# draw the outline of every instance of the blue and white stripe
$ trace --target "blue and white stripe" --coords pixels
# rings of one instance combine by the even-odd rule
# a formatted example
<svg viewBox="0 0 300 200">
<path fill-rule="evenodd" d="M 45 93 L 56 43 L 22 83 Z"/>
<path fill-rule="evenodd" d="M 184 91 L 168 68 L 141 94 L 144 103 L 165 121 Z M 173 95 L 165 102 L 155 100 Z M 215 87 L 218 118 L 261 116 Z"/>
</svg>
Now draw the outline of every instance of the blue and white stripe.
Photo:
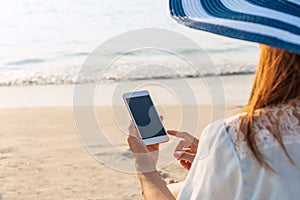
<svg viewBox="0 0 300 200">
<path fill-rule="evenodd" d="M 170 0 L 170 8 L 172 16 L 178 21 L 189 27 L 214 33 L 234 38 L 246 40 L 265 44 L 281 48 L 300 53 L 300 0 Z"/>
</svg>

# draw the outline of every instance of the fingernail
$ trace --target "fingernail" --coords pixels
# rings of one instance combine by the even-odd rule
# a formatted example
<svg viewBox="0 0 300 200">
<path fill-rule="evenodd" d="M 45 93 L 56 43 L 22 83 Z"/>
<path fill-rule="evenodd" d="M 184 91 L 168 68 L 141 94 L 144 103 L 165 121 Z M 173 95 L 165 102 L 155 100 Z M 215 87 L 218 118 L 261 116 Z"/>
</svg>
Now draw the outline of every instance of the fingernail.
<svg viewBox="0 0 300 200">
<path fill-rule="evenodd" d="M 180 157 L 179 153 L 175 152 L 174 155 L 175 158 L 179 158 Z"/>
</svg>

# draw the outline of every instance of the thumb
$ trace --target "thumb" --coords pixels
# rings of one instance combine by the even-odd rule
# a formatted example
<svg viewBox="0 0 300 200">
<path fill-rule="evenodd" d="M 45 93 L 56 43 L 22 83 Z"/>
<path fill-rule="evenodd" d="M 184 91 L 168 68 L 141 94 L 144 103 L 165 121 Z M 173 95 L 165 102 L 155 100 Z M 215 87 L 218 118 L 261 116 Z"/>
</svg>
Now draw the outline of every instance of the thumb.
<svg viewBox="0 0 300 200">
<path fill-rule="evenodd" d="M 129 145 L 132 152 L 135 153 L 146 153 L 147 151 L 145 145 L 140 138 L 139 138 L 135 136 L 129 135 L 127 139 Z"/>
<path fill-rule="evenodd" d="M 195 157 L 195 154 L 189 153 L 190 152 L 180 151 L 175 151 L 174 153 L 174 157 L 178 159 L 179 160 L 184 160 L 189 162 L 192 163 Z"/>
</svg>

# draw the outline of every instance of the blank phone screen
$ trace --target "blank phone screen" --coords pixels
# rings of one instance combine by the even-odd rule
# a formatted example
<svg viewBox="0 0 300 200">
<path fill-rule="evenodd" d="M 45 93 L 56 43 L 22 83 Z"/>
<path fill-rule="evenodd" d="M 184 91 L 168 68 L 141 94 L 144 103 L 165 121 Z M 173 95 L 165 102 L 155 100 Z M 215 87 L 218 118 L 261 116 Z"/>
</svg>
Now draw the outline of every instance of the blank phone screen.
<svg viewBox="0 0 300 200">
<path fill-rule="evenodd" d="M 161 122 L 153 104 L 150 98 L 150 96 L 142 96 L 138 97 L 126 98 L 127 103 L 128 103 L 132 116 L 134 119 L 136 123 L 138 129 L 141 135 L 142 139 L 146 139 L 154 137 L 166 135 L 166 133 Z"/>
</svg>

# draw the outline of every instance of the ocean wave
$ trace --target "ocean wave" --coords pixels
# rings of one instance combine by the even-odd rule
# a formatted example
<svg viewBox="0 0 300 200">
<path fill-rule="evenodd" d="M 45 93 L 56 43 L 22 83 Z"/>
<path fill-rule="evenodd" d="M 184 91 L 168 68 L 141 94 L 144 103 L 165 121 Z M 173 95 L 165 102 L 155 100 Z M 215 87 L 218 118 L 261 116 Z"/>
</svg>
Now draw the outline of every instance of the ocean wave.
<svg viewBox="0 0 300 200">
<path fill-rule="evenodd" d="M 55 57 L 49 58 L 38 58 L 24 59 L 13 61 L 8 62 L 4 64 L 4 68 L 6 67 L 10 68 L 12 67 L 16 68 L 24 66 L 30 66 L 38 64 L 46 63 L 50 63 L 54 61 L 63 60 L 70 58 L 70 59 L 75 58 L 86 57 L 90 55 L 90 53 L 88 52 L 77 52 L 73 53 L 66 53 Z"/>
<path fill-rule="evenodd" d="M 6 63 L 7 66 L 24 65 L 31 64 L 36 64 L 41 63 L 46 61 L 45 59 L 41 59 L 37 58 L 35 59 L 26 59 L 10 62 Z"/>
<path fill-rule="evenodd" d="M 141 80 L 160 79 L 192 78 L 198 78 L 212 76 L 223 76 L 238 75 L 253 74 L 255 71 L 255 67 L 251 66 L 238 66 L 232 67 L 227 66 L 223 67 L 219 67 L 218 73 L 204 68 L 201 72 L 196 70 L 187 70 L 184 68 L 179 68 L 182 70 L 167 71 L 169 70 L 161 70 L 158 68 L 150 68 L 147 70 L 143 70 L 131 73 L 123 73 L 124 69 L 121 72 L 115 69 L 102 74 L 102 77 L 98 77 L 94 70 L 91 70 L 91 72 L 81 76 L 78 75 L 79 68 L 75 67 L 62 70 L 37 70 L 29 69 L 23 70 L 17 69 L 1 70 L 0 79 L 0 86 L 13 86 L 36 85 L 51 85 L 74 84 L 78 84 L 95 83 L 99 81 L 104 82 L 110 82 L 133 81 Z"/>
</svg>

